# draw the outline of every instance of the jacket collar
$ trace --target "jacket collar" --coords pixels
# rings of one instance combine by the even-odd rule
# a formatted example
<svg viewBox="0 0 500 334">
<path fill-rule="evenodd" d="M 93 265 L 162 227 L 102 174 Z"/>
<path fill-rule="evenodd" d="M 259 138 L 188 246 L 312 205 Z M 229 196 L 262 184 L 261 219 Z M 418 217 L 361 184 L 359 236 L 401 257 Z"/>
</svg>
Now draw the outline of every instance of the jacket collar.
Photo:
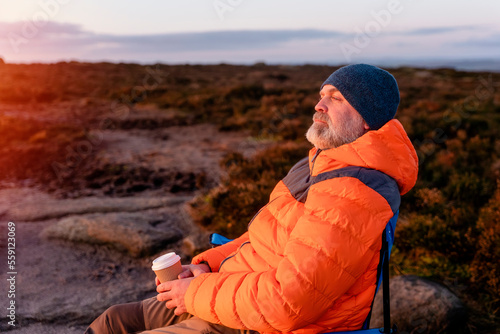
<svg viewBox="0 0 500 334">
<path fill-rule="evenodd" d="M 309 153 L 309 163 L 311 175 L 314 176 L 329 171 L 349 166 L 358 166 L 378 170 L 390 176 L 396 180 L 400 189 L 401 194 L 408 192 L 414 185 L 416 181 L 418 172 L 418 160 L 416 152 L 401 123 L 398 120 L 394 119 L 387 123 L 378 130 L 373 130 L 369 131 L 355 141 L 351 143 L 335 148 L 325 150 L 311 149 Z"/>
</svg>

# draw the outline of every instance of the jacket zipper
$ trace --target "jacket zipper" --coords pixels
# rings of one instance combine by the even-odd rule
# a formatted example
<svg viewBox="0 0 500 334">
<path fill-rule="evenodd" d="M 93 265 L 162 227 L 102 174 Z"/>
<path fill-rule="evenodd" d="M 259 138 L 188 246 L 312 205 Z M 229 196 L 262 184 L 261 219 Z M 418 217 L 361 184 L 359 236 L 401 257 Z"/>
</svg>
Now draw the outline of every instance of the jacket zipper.
<svg viewBox="0 0 500 334">
<path fill-rule="evenodd" d="M 269 202 L 258 211 L 253 217 L 250 221 L 247 226 L 250 227 L 250 226 L 255 219 L 261 212 L 264 209 L 273 202 L 277 199 L 281 197 L 282 196 L 284 195 L 281 195 L 275 198 L 271 201 Z"/>
<path fill-rule="evenodd" d="M 311 177 L 313 174 L 313 170 L 315 165 L 316 159 L 322 151 L 321 149 L 320 150 L 319 148 L 313 157 L 311 161 L 312 162 L 312 166 L 310 172 Z"/>
<path fill-rule="evenodd" d="M 248 228 L 250 226 L 255 219 L 261 212 L 264 209 L 273 202 L 277 199 L 284 195 L 282 195 L 275 198 L 260 209 L 253 217 L 248 224 Z M 236 252 L 232 255 L 224 259 L 219 266 L 219 272 L 225 262 L 236 255 L 237 255 L 241 248 L 246 244 L 250 243 L 250 241 L 245 241 L 247 242 L 242 243 Z M 313 163 L 312 167 L 310 171 L 310 175 L 312 176 L 312 173 L 317 156 L 323 151 L 319 148 L 312 159 L 312 163 Z"/>
<path fill-rule="evenodd" d="M 269 202 L 264 206 L 256 213 L 248 224 L 248 227 L 251 227 L 250 226 L 254 220 L 260 213 L 260 212 L 277 199 L 284 195 L 280 195 Z M 219 266 L 219 271 L 224 263 L 228 260 L 236 255 L 244 245 L 250 243 L 250 241 L 245 241 L 247 242 L 242 243 L 236 252 L 232 255 L 224 259 Z"/>
<path fill-rule="evenodd" d="M 237 251 L 232 255 L 224 259 L 219 266 L 219 273 L 224 263 L 228 260 L 236 255 L 244 245 L 250 243 L 250 241 L 245 241 L 247 242 L 242 243 L 239 247 Z"/>
</svg>

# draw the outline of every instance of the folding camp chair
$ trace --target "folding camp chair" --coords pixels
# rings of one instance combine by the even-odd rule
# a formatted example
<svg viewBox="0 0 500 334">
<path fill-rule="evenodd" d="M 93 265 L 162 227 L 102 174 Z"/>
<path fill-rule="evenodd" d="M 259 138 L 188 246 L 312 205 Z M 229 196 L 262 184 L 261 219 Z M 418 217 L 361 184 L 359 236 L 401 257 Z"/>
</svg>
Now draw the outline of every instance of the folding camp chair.
<svg viewBox="0 0 500 334">
<path fill-rule="evenodd" d="M 383 304 L 384 324 L 383 328 L 368 329 L 371 317 L 371 310 L 366 319 L 361 330 L 352 331 L 334 332 L 324 333 L 327 334 L 345 334 L 349 333 L 370 334 L 383 333 L 387 334 L 391 333 L 393 334 L 397 333 L 397 327 L 395 326 L 391 330 L 390 311 L 389 276 L 389 260 L 392 247 L 394 243 L 394 233 L 399 212 L 398 210 L 387 224 L 382 234 L 382 246 L 380 254 L 380 259 L 378 267 L 377 280 L 377 286 L 374 297 L 378 291 L 383 281 Z M 215 233 L 210 236 L 211 245 L 222 245 L 232 240 Z M 371 309 L 373 309 L 373 300 L 372 302 Z"/>
<path fill-rule="evenodd" d="M 382 246 L 380 254 L 380 259 L 378 267 L 377 282 L 377 286 L 372 304 L 371 309 L 361 329 L 362 330 L 324 333 L 327 334 L 345 334 L 349 333 L 370 334 L 388 333 L 397 334 L 397 328 L 395 325 L 391 330 L 390 309 L 389 276 L 389 261 L 392 247 L 394 243 L 394 234 L 399 212 L 398 210 L 387 224 L 382 234 Z M 383 283 L 383 304 L 384 326 L 383 328 L 368 329 L 371 317 L 373 306 L 373 302 L 381 284 Z"/>
</svg>

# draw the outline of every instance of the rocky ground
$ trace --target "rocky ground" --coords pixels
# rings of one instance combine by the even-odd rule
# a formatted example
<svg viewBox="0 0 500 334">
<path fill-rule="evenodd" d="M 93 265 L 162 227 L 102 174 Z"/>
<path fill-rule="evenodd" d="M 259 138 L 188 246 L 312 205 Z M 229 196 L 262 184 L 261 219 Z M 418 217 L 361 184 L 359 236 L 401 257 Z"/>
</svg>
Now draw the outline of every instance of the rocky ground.
<svg viewBox="0 0 500 334">
<path fill-rule="evenodd" d="M 75 175 L 72 189 L 47 189 L 28 182 L 27 186 L 18 183 L 4 184 L 0 191 L 0 214 L 2 222 L 14 222 L 16 230 L 16 271 L 15 284 L 16 326 L 12 327 L 2 320 L 0 330 L 15 333 L 81 333 L 95 317 L 112 304 L 139 300 L 155 294 L 154 275 L 150 268 L 152 259 L 163 252 L 176 251 L 186 262 L 196 252 L 208 247 L 207 232 L 194 224 L 186 211 L 186 205 L 201 191 L 216 186 L 221 177 L 219 161 L 225 153 L 236 150 L 250 155 L 261 145 L 251 140 L 244 133 L 220 132 L 211 124 L 177 125 L 168 122 L 168 114 L 146 107 L 133 111 L 120 119 L 115 128 L 103 130 L 96 126 L 89 131 L 99 137 L 92 166 L 83 168 L 84 175 Z M 7 234 L 6 225 L 2 223 L 2 236 Z M 1 243 L 2 254 L 6 254 L 6 245 Z M 2 291 L 8 286 L 3 278 Z M 4 273 L 10 271 L 2 267 Z"/>
</svg>

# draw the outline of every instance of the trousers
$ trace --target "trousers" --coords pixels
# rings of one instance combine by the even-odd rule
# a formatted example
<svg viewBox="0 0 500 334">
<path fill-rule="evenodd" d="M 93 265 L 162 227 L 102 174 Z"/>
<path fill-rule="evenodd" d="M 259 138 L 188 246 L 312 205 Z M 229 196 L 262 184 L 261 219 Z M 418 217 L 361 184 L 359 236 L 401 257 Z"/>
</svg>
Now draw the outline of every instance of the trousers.
<svg viewBox="0 0 500 334">
<path fill-rule="evenodd" d="M 165 303 L 157 300 L 156 296 L 142 301 L 115 305 L 110 307 L 91 323 L 84 334 L 124 334 L 135 333 L 150 334 L 171 333 L 192 334 L 197 333 L 212 334 L 256 334 L 259 332 L 248 330 L 234 329 L 218 324 L 214 324 L 203 320 L 190 314 L 186 313 L 179 316 L 174 315 L 174 310 L 166 308 Z"/>
</svg>

